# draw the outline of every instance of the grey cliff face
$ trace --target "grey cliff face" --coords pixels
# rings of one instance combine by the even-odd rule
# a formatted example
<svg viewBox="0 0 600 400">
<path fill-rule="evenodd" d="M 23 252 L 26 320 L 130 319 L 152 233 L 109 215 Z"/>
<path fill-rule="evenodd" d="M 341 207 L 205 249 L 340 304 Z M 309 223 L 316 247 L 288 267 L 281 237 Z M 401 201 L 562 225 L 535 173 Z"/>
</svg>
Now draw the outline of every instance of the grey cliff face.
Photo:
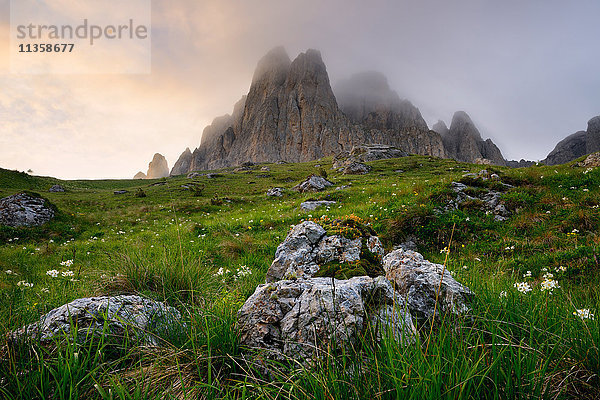
<svg viewBox="0 0 600 400">
<path fill-rule="evenodd" d="M 459 161 L 474 163 L 478 159 L 485 159 L 496 165 L 506 165 L 504 158 L 495 144 L 489 139 L 483 140 L 480 133 L 471 119 L 465 111 L 459 111 L 454 114 L 450 128 L 448 130 L 444 124 L 437 123 L 435 127 L 440 130 L 448 156 Z"/>
<path fill-rule="evenodd" d="M 186 147 L 186 150 L 182 153 L 177 161 L 173 167 L 170 173 L 171 176 L 174 176 L 186 174 L 190 169 L 191 164 L 192 160 L 192 153 L 190 149 Z"/>
<path fill-rule="evenodd" d="M 586 154 L 600 151 L 600 116 L 597 116 L 589 120 L 588 125 L 587 131 L 587 135 Z"/>
<path fill-rule="evenodd" d="M 587 154 L 586 146 L 587 146 L 587 131 L 579 131 L 567 137 L 558 143 L 554 149 L 548 155 L 546 159 L 541 162 L 547 165 L 555 165 L 567 163 L 586 154 Z"/>
<path fill-rule="evenodd" d="M 147 175 L 147 179 L 153 179 L 167 177 L 169 176 L 169 171 L 168 164 L 165 158 L 160 153 L 156 153 L 153 158 L 148 167 Z"/>
<path fill-rule="evenodd" d="M 407 152 L 444 157 L 446 155 L 440 135 L 429 130 L 418 109 L 390 90 L 385 77 L 379 76 L 362 83 L 367 86 L 372 85 L 371 94 L 365 94 L 370 100 L 368 108 L 354 112 L 350 106 L 349 117 L 340 109 L 330 84 L 326 68 L 318 51 L 310 49 L 292 61 L 282 47 L 272 50 L 258 63 L 248 95 L 243 97 L 235 106 L 232 114 L 217 118 L 204 130 L 200 146 L 193 151 L 189 167 L 185 170 L 189 154 L 185 151 L 176 164 L 177 168 L 171 174 L 182 174 L 198 170 L 213 169 L 238 165 L 244 162 L 299 162 L 312 160 L 350 150 L 353 146 L 371 143 L 379 143 L 394 146 Z M 348 98 L 348 104 L 361 100 Z M 351 78 L 349 85 L 354 85 Z"/>
</svg>

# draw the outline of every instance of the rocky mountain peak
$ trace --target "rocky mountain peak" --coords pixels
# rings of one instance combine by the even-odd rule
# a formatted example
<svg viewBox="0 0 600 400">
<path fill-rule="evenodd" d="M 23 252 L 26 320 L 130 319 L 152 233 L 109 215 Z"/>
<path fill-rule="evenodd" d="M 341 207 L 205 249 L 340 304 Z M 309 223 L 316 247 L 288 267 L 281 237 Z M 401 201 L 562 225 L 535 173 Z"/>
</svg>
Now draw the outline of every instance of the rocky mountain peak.
<svg viewBox="0 0 600 400">
<path fill-rule="evenodd" d="M 287 53 L 283 47 L 279 46 L 274 48 L 267 53 L 264 57 L 259 60 L 253 76 L 252 86 L 260 86 L 262 81 L 273 85 L 281 84 L 285 79 L 286 75 L 291 63 L 291 61 Z"/>
<path fill-rule="evenodd" d="M 456 111 L 453 116 L 450 128 L 450 133 L 458 133 L 467 135 L 477 140 L 482 140 L 481 134 L 467 113 L 463 111 Z"/>
<path fill-rule="evenodd" d="M 595 152 L 600 151 L 600 116 L 596 116 L 588 121 L 587 134 L 587 140 L 586 153 L 591 153 Z"/>
<path fill-rule="evenodd" d="M 437 120 L 439 121 L 432 126 L 432 130 L 438 133 L 443 137 L 447 136 L 449 132 L 449 129 L 443 120 Z"/>
<path fill-rule="evenodd" d="M 153 179 L 167 177 L 169 176 L 169 170 L 167 161 L 164 156 L 158 153 L 155 153 L 152 160 L 148 166 L 148 170 L 146 175 L 148 179 Z"/>
</svg>

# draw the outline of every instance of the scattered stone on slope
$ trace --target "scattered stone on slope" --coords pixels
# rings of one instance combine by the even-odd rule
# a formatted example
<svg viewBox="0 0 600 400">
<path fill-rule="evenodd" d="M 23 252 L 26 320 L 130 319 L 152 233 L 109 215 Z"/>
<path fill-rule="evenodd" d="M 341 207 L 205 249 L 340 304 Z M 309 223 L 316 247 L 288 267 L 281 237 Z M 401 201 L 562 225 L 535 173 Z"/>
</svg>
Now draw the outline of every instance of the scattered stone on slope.
<svg viewBox="0 0 600 400">
<path fill-rule="evenodd" d="M 330 186 L 334 186 L 331 182 L 320 176 L 312 175 L 304 181 L 291 189 L 302 193 L 307 192 L 314 192 L 321 191 L 325 189 Z"/>
<path fill-rule="evenodd" d="M 368 165 L 362 163 L 356 162 L 351 162 L 350 164 L 346 165 L 343 169 L 343 174 L 349 174 L 360 175 L 369 173 L 371 171 L 372 167 Z"/>
<path fill-rule="evenodd" d="M 405 310 L 403 299 L 395 293 L 389 281 L 383 277 L 372 278 L 364 276 L 343 280 L 324 278 L 314 278 L 293 281 L 285 280 L 259 285 L 253 295 L 247 300 L 238 313 L 238 325 L 241 336 L 241 344 L 249 347 L 267 350 L 270 357 L 283 360 L 289 357 L 307 362 L 319 356 L 320 352 L 353 345 L 371 325 L 379 334 L 383 328 L 387 333 L 389 328 L 399 343 L 408 344 L 415 340 L 416 332 L 410 316 Z"/>
<path fill-rule="evenodd" d="M 335 201 L 315 200 L 309 200 L 311 201 L 306 201 L 301 203 L 300 206 L 301 209 L 307 211 L 311 211 L 315 210 L 320 207 L 329 207 L 337 203 Z"/>
<path fill-rule="evenodd" d="M 0 225 L 4 225 L 14 227 L 24 227 L 39 226 L 45 224 L 55 217 L 55 207 L 49 201 L 34 193 L 27 193 L 23 192 L 0 199 Z"/>
<path fill-rule="evenodd" d="M 65 192 L 65 190 L 63 186 L 56 184 L 58 185 L 52 185 L 54 186 L 50 187 L 49 192 L 57 193 L 60 192 Z"/>
<path fill-rule="evenodd" d="M 206 175 L 201 173 L 195 172 L 191 172 L 186 175 L 187 180 L 188 179 L 190 179 L 198 177 L 204 176 Z"/>
<path fill-rule="evenodd" d="M 120 195 L 128 193 L 128 191 L 126 190 L 115 190 L 113 193 L 116 195 Z"/>
<path fill-rule="evenodd" d="M 493 214 L 495 221 L 504 221 L 510 217 L 511 213 L 506 208 L 501 199 L 502 193 L 494 190 L 479 187 L 475 188 L 459 182 L 452 182 L 451 187 L 456 194 L 456 198 L 448 202 L 444 210 L 447 211 L 459 209 L 465 205 L 480 202 L 482 210 L 486 212 L 486 214 Z"/>
<path fill-rule="evenodd" d="M 270 188 L 266 193 L 267 196 L 276 197 L 282 197 L 283 195 L 283 190 L 285 189 L 278 187 L 273 187 L 275 188 Z"/>
<path fill-rule="evenodd" d="M 441 313 L 451 313 L 457 315 L 463 313 L 468 310 L 468 304 L 473 295 L 470 290 L 455 280 L 450 273 L 443 265 L 432 263 L 424 259 L 422 255 L 413 251 L 401 249 L 397 249 L 384 256 L 383 263 L 387 278 L 391 281 L 399 295 L 406 301 L 411 315 L 417 319 L 418 325 L 429 324 L 437 319 Z M 437 297 L 438 305 L 434 315 L 434 310 Z M 435 295 L 439 288 L 439 296 Z"/>
<path fill-rule="evenodd" d="M 275 258 L 267 272 L 266 277 L 268 283 L 279 280 L 296 278 L 301 279 L 313 277 L 317 273 L 337 273 L 336 266 L 346 274 L 359 275 L 367 275 L 369 271 L 373 275 L 383 271 L 380 259 L 384 253 L 383 247 L 378 237 L 368 234 L 352 239 L 337 235 L 328 236 L 324 228 L 312 221 L 305 221 L 295 226 L 276 250 Z M 371 255 L 371 260 L 362 257 Z M 329 271 L 328 267 L 332 267 L 334 271 Z M 320 271 L 321 267 L 325 268 Z"/>
<path fill-rule="evenodd" d="M 135 338 L 146 344 L 157 345 L 156 335 L 171 329 L 173 324 L 181 322 L 181 316 L 178 310 L 163 303 L 152 300 L 135 295 L 121 295 L 119 296 L 104 296 L 78 299 L 50 311 L 36 322 L 11 333 L 10 337 L 14 340 L 34 339 L 48 342 L 60 337 L 69 336 L 72 330 L 76 326 L 78 340 L 91 339 L 90 335 L 97 336 L 101 335 L 107 324 L 109 335 L 124 338 Z"/>
<path fill-rule="evenodd" d="M 577 164 L 578 167 L 593 168 L 600 167 L 600 152 L 596 152 L 589 155 L 582 161 L 578 163 Z"/>
<path fill-rule="evenodd" d="M 384 159 L 404 157 L 408 155 L 406 152 L 392 146 L 377 144 L 372 144 L 368 145 L 361 145 L 353 147 L 350 152 L 344 151 L 335 155 L 333 162 L 333 168 L 336 169 L 343 168 L 354 162 L 362 163 Z"/>
</svg>

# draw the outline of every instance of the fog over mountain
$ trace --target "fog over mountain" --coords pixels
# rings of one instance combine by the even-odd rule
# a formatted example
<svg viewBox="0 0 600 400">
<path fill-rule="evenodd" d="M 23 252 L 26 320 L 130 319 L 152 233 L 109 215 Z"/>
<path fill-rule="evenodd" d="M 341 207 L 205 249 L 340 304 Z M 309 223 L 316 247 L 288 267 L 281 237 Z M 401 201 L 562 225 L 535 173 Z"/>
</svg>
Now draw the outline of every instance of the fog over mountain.
<svg viewBox="0 0 600 400">
<path fill-rule="evenodd" d="M 439 119 L 450 125 L 456 110 L 465 110 L 484 139 L 491 138 L 507 159 L 543 160 L 561 140 L 570 134 L 587 129 L 587 121 L 600 114 L 600 53 L 595 51 L 600 33 L 600 3 L 588 1 L 571 3 L 555 0 L 540 2 L 484 2 L 473 0 L 444 1 L 364 1 L 352 0 L 288 2 L 259 0 L 251 2 L 220 0 L 156 0 L 152 2 L 152 73 L 147 75 L 10 75 L 8 57 L 0 58 L 0 118 L 2 122 L 0 137 L 0 166 L 64 178 L 131 177 L 148 163 L 156 152 L 163 154 L 172 166 L 186 147 L 197 149 L 202 132 L 216 116 L 232 112 L 232 107 L 249 89 L 258 60 L 272 48 L 281 44 L 293 57 L 309 48 L 319 49 L 335 94 L 344 81 L 363 71 L 379 71 L 386 77 L 390 93 L 382 84 L 382 95 L 406 112 L 412 112 L 405 99 L 417 109 L 430 129 Z M 0 50 L 7 54 L 9 46 L 9 0 L 0 0 Z M 350 110 L 353 104 L 345 96 L 339 108 Z M 362 118 L 360 112 L 348 112 L 352 119 Z M 369 101 L 377 107 L 377 95 Z"/>
</svg>

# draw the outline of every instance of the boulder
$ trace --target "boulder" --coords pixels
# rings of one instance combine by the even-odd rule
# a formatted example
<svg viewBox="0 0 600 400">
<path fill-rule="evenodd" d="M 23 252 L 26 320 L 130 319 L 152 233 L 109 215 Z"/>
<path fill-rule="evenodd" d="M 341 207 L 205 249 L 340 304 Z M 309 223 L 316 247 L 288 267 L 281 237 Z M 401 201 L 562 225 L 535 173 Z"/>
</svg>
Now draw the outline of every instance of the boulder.
<svg viewBox="0 0 600 400">
<path fill-rule="evenodd" d="M 344 168 L 353 163 L 363 163 L 371 161 L 394 158 L 404 157 L 408 155 L 406 152 L 392 146 L 379 144 L 370 144 L 368 145 L 364 145 L 354 146 L 350 152 L 344 151 L 339 153 L 334 157 L 333 164 L 334 169 Z"/>
<path fill-rule="evenodd" d="M 116 195 L 120 195 L 128 193 L 128 191 L 126 190 L 117 190 L 113 192 Z"/>
<path fill-rule="evenodd" d="M 197 172 L 191 172 L 186 175 L 187 180 L 188 179 L 190 179 L 203 176 L 205 175 Z"/>
<path fill-rule="evenodd" d="M 57 338 L 68 336 L 72 333 L 73 328 L 77 328 L 77 340 L 90 339 L 94 336 L 100 336 L 106 326 L 108 334 L 123 338 L 135 338 L 146 344 L 157 345 L 156 335 L 171 330 L 173 324 L 181 323 L 181 315 L 178 310 L 163 303 L 135 295 L 121 295 L 119 296 L 106 296 L 86 298 L 81 298 L 54 309 L 40 318 L 40 320 L 11 333 L 10 337 L 14 340 L 36 339 L 45 342 L 50 342 Z"/>
<path fill-rule="evenodd" d="M 276 188 L 270 188 L 266 193 L 267 196 L 276 197 L 282 197 L 283 195 L 283 190 L 285 189 L 278 187 L 274 187 Z"/>
<path fill-rule="evenodd" d="M 374 278 L 363 276 L 344 280 L 325 278 L 314 278 L 303 280 L 285 280 L 259 285 L 252 296 L 247 300 L 238 313 L 238 325 L 240 333 L 241 344 L 248 347 L 267 350 L 269 357 L 283 360 L 290 358 L 308 362 L 318 356 L 321 352 L 343 347 L 349 348 L 360 339 L 371 326 L 378 333 L 372 337 L 379 337 L 383 330 L 392 334 L 400 343 L 407 344 L 412 343 L 416 337 L 416 332 L 410 316 L 405 310 L 405 304 L 402 298 L 395 293 L 389 281 L 383 277 Z"/>
<path fill-rule="evenodd" d="M 54 186 L 50 187 L 49 192 L 57 193 L 60 192 L 65 192 L 65 190 L 63 186 L 59 185 L 52 185 Z"/>
<path fill-rule="evenodd" d="M 346 265 L 349 273 L 355 272 L 367 275 L 366 269 L 374 272 L 378 272 L 378 265 L 370 265 L 360 266 L 361 256 L 373 255 L 375 264 L 380 263 L 380 259 L 384 253 L 384 249 L 378 237 L 371 235 L 351 239 L 338 235 L 327 236 L 325 229 L 321 226 L 311 221 L 305 221 L 295 226 L 276 250 L 275 258 L 267 272 L 266 277 L 267 282 L 272 282 L 283 279 L 301 278 L 309 278 L 318 273 L 321 267 L 329 263 L 334 263 Z"/>
<path fill-rule="evenodd" d="M 307 192 L 314 192 L 321 191 L 325 189 L 330 186 L 334 186 L 331 182 L 320 176 L 312 175 L 304 181 L 291 189 L 302 193 Z"/>
<path fill-rule="evenodd" d="M 397 249 L 387 254 L 383 259 L 383 265 L 386 272 L 386 278 L 392 282 L 397 293 L 405 300 L 411 315 L 417 319 L 419 325 L 432 323 L 443 313 L 449 313 L 455 315 L 459 315 L 468 311 L 468 304 L 474 295 L 468 288 L 457 282 L 443 265 L 432 263 L 424 259 L 420 253 L 403 249 Z M 434 315 L 435 302 L 437 301 L 437 308 Z"/>
<path fill-rule="evenodd" d="M 328 201 L 320 200 L 318 201 L 306 201 L 301 203 L 300 206 L 301 209 L 307 211 L 312 211 L 320 207 L 329 207 L 337 203 L 334 201 Z"/>
<path fill-rule="evenodd" d="M 23 227 L 40 226 L 52 220 L 55 216 L 56 209 L 49 201 L 34 193 L 27 193 L 23 192 L 0 199 L 0 225 L 4 225 L 14 227 Z"/>
<path fill-rule="evenodd" d="M 351 163 L 345 166 L 343 170 L 344 175 L 345 174 L 365 174 L 371 171 L 372 168 L 368 165 L 362 163 L 356 162 L 351 162 Z"/>
</svg>

